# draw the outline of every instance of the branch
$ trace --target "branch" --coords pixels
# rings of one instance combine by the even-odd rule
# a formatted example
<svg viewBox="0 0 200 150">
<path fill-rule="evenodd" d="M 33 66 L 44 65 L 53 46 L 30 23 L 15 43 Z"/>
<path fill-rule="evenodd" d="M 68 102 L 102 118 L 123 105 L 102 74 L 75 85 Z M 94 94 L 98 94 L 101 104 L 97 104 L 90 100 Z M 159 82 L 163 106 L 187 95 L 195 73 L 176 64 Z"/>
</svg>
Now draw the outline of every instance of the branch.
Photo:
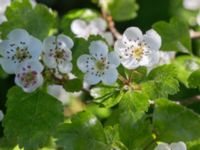
<svg viewBox="0 0 200 150">
<path fill-rule="evenodd" d="M 194 31 L 195 30 L 190 30 L 190 36 L 192 39 L 196 39 L 200 38 L 200 32 Z"/>
<path fill-rule="evenodd" d="M 120 39 L 122 36 L 118 31 L 115 26 L 115 24 L 111 15 L 110 15 L 105 11 L 102 9 L 102 17 L 107 21 L 108 25 L 108 27 L 109 29 L 116 39 Z"/>
<path fill-rule="evenodd" d="M 198 95 L 184 100 L 179 101 L 179 104 L 186 105 L 190 105 L 194 103 L 200 102 L 200 95 Z"/>
</svg>

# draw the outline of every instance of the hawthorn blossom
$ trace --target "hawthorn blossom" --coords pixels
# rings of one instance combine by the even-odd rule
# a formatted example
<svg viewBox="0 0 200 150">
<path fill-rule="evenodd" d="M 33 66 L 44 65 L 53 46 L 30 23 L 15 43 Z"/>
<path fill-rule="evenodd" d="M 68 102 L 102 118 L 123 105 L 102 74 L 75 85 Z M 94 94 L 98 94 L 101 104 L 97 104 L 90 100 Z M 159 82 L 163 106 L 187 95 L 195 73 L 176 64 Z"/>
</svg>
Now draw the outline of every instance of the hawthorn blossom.
<svg viewBox="0 0 200 150">
<path fill-rule="evenodd" d="M 86 54 L 83 55 L 78 58 L 77 63 L 78 66 L 80 70 L 84 73 L 85 73 L 84 80 L 86 82 L 91 85 L 93 85 L 99 83 L 101 80 L 104 84 L 108 84 L 108 85 L 112 84 L 117 80 L 118 74 L 116 67 L 120 64 L 119 59 L 115 52 L 108 52 L 108 47 L 104 42 L 99 40 L 100 41 L 94 41 L 90 43 L 89 49 L 90 55 Z"/>
<path fill-rule="evenodd" d="M 105 38 L 109 45 L 112 45 L 114 40 L 112 34 L 110 32 L 106 32 L 107 25 L 105 20 L 104 20 L 100 18 L 95 18 L 97 19 L 94 19 L 87 23 L 87 22 L 81 19 L 76 19 L 72 22 L 71 27 L 72 32 L 78 37 L 83 37 L 81 38 L 89 39 L 87 38 L 91 35 L 100 35 L 104 38 Z"/>
<path fill-rule="evenodd" d="M 47 37 L 44 41 L 43 44 L 43 50 L 44 54 L 43 59 L 46 66 L 55 70 L 60 73 L 69 73 L 72 69 L 72 64 L 71 62 L 72 58 L 72 54 L 70 49 L 72 48 L 74 44 L 71 38 L 62 34 L 61 34 L 56 37 L 54 36 Z"/>
<path fill-rule="evenodd" d="M 129 27 L 124 33 L 121 39 L 117 40 L 114 46 L 115 48 L 116 53 L 119 55 L 122 65 L 126 68 L 130 69 L 134 69 L 140 66 L 151 66 L 158 63 L 159 59 L 159 49 L 161 46 L 161 38 L 156 31 L 152 29 L 146 32 L 147 33 L 143 35 L 140 29 L 136 27 Z"/>
<path fill-rule="evenodd" d="M 5 13 L 6 9 L 10 4 L 10 0 L 1 0 L 0 3 L 0 24 L 4 22 L 5 21 L 6 21 Z"/>
<path fill-rule="evenodd" d="M 183 3 L 184 8 L 190 10 L 196 10 L 200 9 L 200 0 L 184 0 Z"/>
<path fill-rule="evenodd" d="M 29 93 L 34 91 L 43 84 L 43 77 L 41 73 L 42 72 L 44 67 L 43 66 L 39 61 L 28 61 L 30 60 L 23 62 L 18 68 L 16 72 L 15 81 L 16 84 L 22 88 L 25 92 Z"/>
<path fill-rule="evenodd" d="M 1 109 L 0 112 L 0 122 L 3 120 L 4 116 L 3 112 L 2 111 Z"/>
<path fill-rule="evenodd" d="M 34 37 L 30 35 L 29 35 L 27 31 L 22 29 L 14 29 L 16 30 L 12 30 L 8 35 L 8 39 L 1 42 L 0 45 L 0 55 L 3 57 L 0 57 L 2 67 L 5 72 L 9 74 L 12 74 L 16 72 L 16 70 L 20 64 L 27 60 L 31 60 L 38 61 L 42 50 L 42 45 L 41 41 Z"/>
<path fill-rule="evenodd" d="M 177 143 L 173 143 L 169 145 L 170 144 L 164 143 L 158 144 L 157 147 L 153 150 L 187 150 L 186 144 L 183 142 L 179 142 Z"/>
</svg>

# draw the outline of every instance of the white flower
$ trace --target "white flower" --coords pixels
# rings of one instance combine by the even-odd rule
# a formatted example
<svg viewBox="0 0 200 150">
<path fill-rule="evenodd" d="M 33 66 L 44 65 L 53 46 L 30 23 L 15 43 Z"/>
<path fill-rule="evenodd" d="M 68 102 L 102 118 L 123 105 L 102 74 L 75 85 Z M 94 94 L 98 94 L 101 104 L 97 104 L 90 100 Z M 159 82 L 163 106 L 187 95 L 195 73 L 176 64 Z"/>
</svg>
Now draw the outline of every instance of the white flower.
<svg viewBox="0 0 200 150">
<path fill-rule="evenodd" d="M 147 31 L 145 35 L 143 35 L 140 29 L 136 27 L 129 27 L 124 33 L 122 37 L 122 39 L 117 40 L 114 46 L 116 51 L 120 58 L 121 62 L 123 66 L 129 69 L 134 69 L 140 66 L 151 66 L 159 62 L 159 49 L 161 46 L 161 38 L 157 33 L 157 32 L 152 29 L 148 31 Z"/>
<path fill-rule="evenodd" d="M 191 10 L 196 10 L 200 9 L 200 0 L 184 0 L 183 3 L 184 8 Z"/>
<path fill-rule="evenodd" d="M 42 43 L 37 39 L 32 36 L 29 35 L 25 30 L 21 29 L 15 29 L 8 34 L 8 40 L 5 40 L 0 43 L 0 55 L 2 55 L 1 62 L 2 67 L 6 73 L 12 74 L 15 73 L 17 66 L 27 60 L 33 60 L 38 61 L 39 57 L 41 53 L 42 47 Z"/>
<path fill-rule="evenodd" d="M 1 0 L 0 3 L 0 24 L 4 22 L 5 21 L 6 21 L 5 13 L 6 9 L 10 4 L 10 0 Z"/>
<path fill-rule="evenodd" d="M 44 67 L 43 66 L 39 61 L 30 61 L 28 60 L 23 63 L 18 67 L 15 78 L 15 83 L 23 89 L 24 91 L 29 93 L 34 91 L 43 84 L 43 78 L 41 72 L 42 72 Z"/>
<path fill-rule="evenodd" d="M 157 146 L 154 150 L 187 150 L 186 144 L 183 142 L 177 142 L 179 143 L 174 143 L 170 144 L 170 145 L 166 143 L 162 143 L 158 145 Z"/>
<path fill-rule="evenodd" d="M 92 85 L 96 84 L 101 81 L 105 84 L 112 84 L 117 80 L 118 74 L 116 67 L 120 64 L 119 59 L 116 54 L 117 53 L 113 52 L 108 53 L 108 48 L 106 44 L 102 41 L 92 41 L 89 48 L 90 55 L 85 54 L 85 55 L 80 56 L 77 61 L 77 64 L 79 68 L 82 72 L 86 73 L 84 77 L 84 82 L 85 80 L 88 84 Z"/>
<path fill-rule="evenodd" d="M 72 69 L 72 64 L 71 62 L 72 58 L 72 54 L 70 49 L 72 48 L 74 44 L 71 38 L 62 34 L 61 34 L 56 37 L 54 36 L 47 37 L 44 41 L 43 44 L 43 48 L 44 54 L 43 59 L 46 66 L 50 68 L 55 69 L 60 72 L 63 73 L 69 73 Z"/>
<path fill-rule="evenodd" d="M 3 112 L 0 110 L 0 122 L 3 120 L 4 116 Z"/>
<path fill-rule="evenodd" d="M 112 34 L 110 32 L 106 32 L 107 25 L 105 21 L 106 20 L 104 20 L 100 18 L 95 18 L 97 19 L 94 19 L 87 23 L 87 22 L 81 19 L 76 19 L 72 22 L 71 27 L 72 32 L 78 37 L 83 37 L 81 38 L 89 39 L 87 38 L 91 35 L 100 35 L 104 38 L 105 38 L 109 45 L 112 45 L 114 40 Z"/>
</svg>

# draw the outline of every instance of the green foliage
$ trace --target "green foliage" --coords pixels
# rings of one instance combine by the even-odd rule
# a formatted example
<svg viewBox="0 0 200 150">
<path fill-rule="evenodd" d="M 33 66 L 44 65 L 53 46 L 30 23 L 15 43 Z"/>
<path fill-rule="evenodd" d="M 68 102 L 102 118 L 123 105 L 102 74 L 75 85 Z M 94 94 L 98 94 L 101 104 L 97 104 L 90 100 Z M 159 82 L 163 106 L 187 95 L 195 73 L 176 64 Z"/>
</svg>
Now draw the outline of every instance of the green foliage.
<svg viewBox="0 0 200 150">
<path fill-rule="evenodd" d="M 160 35 L 162 38 L 162 45 L 161 49 L 165 51 L 174 51 L 186 53 L 191 53 L 191 41 L 189 33 L 189 29 L 188 25 L 184 22 L 180 21 L 176 18 L 172 18 L 170 21 L 170 23 L 164 22 L 166 21 L 161 21 L 154 24 L 153 27 Z"/>
<path fill-rule="evenodd" d="M 69 92 L 77 92 L 81 90 L 83 86 L 82 80 L 78 79 L 74 79 L 66 81 L 66 83 L 64 85 L 64 89 Z"/>
<path fill-rule="evenodd" d="M 199 128 L 200 124 L 200 119 L 199 115 L 190 110 L 185 107 L 165 99 L 160 99 L 156 101 L 154 114 L 153 115 L 153 124 L 158 140 L 167 142 L 180 141 L 185 141 L 185 142 L 193 140 L 197 140 L 200 136 L 200 132 Z"/>
<path fill-rule="evenodd" d="M 190 75 L 190 76 L 188 80 L 189 84 L 190 87 L 197 88 L 197 86 L 200 90 L 200 69 L 195 71 Z"/>
<path fill-rule="evenodd" d="M 142 85 L 143 91 L 147 93 L 149 95 L 150 99 L 154 99 L 159 98 L 168 97 L 168 95 L 172 95 L 177 93 L 179 90 L 179 83 L 177 79 L 176 80 L 177 76 L 176 68 L 172 65 L 164 65 L 156 68 L 151 71 L 148 76 L 148 81 L 143 83 Z"/>
<path fill-rule="evenodd" d="M 64 148 L 64 150 L 104 150 L 110 150 L 111 146 L 107 144 L 106 136 L 103 130 L 103 128 L 101 124 L 96 117 L 91 114 L 87 112 L 83 112 L 78 114 L 71 119 L 72 123 L 64 124 L 59 127 L 56 134 L 57 142 L 58 145 Z"/>
<path fill-rule="evenodd" d="M 38 38 L 42 40 L 50 34 L 52 34 L 53 30 L 55 30 L 56 20 L 56 14 L 51 10 L 45 6 L 40 4 L 38 4 L 34 7 L 30 4 L 29 0 L 25 0 L 19 1 L 21 0 L 15 0 L 17 1 L 13 1 L 6 11 L 6 16 L 8 21 L 5 22 L 0 25 L 0 31 L 3 38 L 5 38 L 10 31 L 14 29 L 19 28 L 26 29 L 29 33 Z"/>
<path fill-rule="evenodd" d="M 14 87 L 9 90 L 8 95 L 8 99 L 6 104 L 7 108 L 7 111 L 3 122 L 4 130 L 5 135 L 10 139 L 16 138 L 18 143 L 20 147 L 24 147 L 25 150 L 35 150 L 40 147 L 44 146 L 49 139 L 52 135 L 55 129 L 63 120 L 63 109 L 62 105 L 59 101 L 47 94 L 42 91 L 37 91 L 33 93 L 29 94 L 24 93 L 19 87 Z"/>
<path fill-rule="evenodd" d="M 135 0 L 126 0 L 126 2 L 123 1 L 125 0 L 111 0 L 110 2 L 109 0 L 108 6 L 108 10 L 112 16 L 114 20 L 119 21 L 123 21 L 132 19 L 136 17 L 137 15 L 137 11 L 139 8 L 139 7 Z"/>
</svg>

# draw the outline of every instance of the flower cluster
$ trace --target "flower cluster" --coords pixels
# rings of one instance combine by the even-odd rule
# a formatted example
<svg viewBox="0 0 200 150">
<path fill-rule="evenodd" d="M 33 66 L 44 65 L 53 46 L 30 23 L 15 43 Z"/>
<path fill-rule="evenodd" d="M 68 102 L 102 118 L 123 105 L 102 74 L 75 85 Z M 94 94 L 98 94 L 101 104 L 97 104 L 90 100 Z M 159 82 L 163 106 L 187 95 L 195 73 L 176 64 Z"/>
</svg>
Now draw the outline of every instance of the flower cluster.
<svg viewBox="0 0 200 150">
<path fill-rule="evenodd" d="M 57 37 L 52 36 L 45 39 L 43 43 L 38 39 L 28 34 L 26 30 L 20 29 L 15 29 L 8 34 L 8 39 L 1 42 L 0 45 L 0 55 L 3 57 L 0 57 L 0 63 L 5 72 L 9 74 L 15 74 L 15 83 L 22 88 L 26 92 L 32 92 L 34 91 L 43 84 L 43 79 L 42 72 L 44 68 L 43 64 L 40 61 L 41 58 L 46 66 L 51 69 L 52 68 L 62 73 L 67 73 L 71 71 L 72 67 L 71 60 L 72 58 L 70 49 L 73 45 L 73 41 L 68 37 L 62 34 Z M 43 53 L 42 57 L 41 57 L 42 51 Z"/>
<path fill-rule="evenodd" d="M 183 142 L 177 142 L 179 143 L 174 143 L 170 144 L 170 145 L 166 143 L 162 143 L 158 145 L 155 149 L 156 150 L 187 150 L 186 144 Z"/>
<path fill-rule="evenodd" d="M 89 22 L 87 22 L 81 19 L 77 19 L 72 22 L 71 27 L 72 32 L 78 37 L 83 37 L 81 38 L 89 39 L 87 38 L 91 35 L 99 35 L 106 39 L 106 40 L 110 46 L 111 45 L 113 44 L 113 37 L 111 33 L 110 32 L 106 32 L 107 25 L 105 20 L 104 20 L 100 18 L 95 18 L 97 19 L 94 19 Z"/>
<path fill-rule="evenodd" d="M 49 36 L 42 42 L 38 39 L 32 36 L 26 31 L 22 29 L 15 29 L 8 34 L 8 38 L 0 43 L 0 63 L 5 72 L 9 74 L 15 74 L 15 83 L 19 86 L 26 92 L 32 92 L 34 91 L 43 84 L 43 75 L 44 66 L 54 71 L 54 75 L 58 78 L 64 74 L 68 74 L 71 73 L 73 66 L 71 62 L 72 60 L 72 53 L 71 49 L 73 48 L 74 44 L 73 40 L 69 37 L 63 34 L 56 36 Z M 114 51 L 109 52 L 109 48 L 107 44 L 100 40 L 90 42 L 89 50 L 89 54 L 84 54 L 77 59 L 77 65 L 80 70 L 85 73 L 84 80 L 87 84 L 92 85 L 102 82 L 104 84 L 110 85 L 115 83 L 118 78 L 118 73 L 117 68 L 120 64 L 129 69 L 134 69 L 140 66 L 150 67 L 156 64 L 160 61 L 160 56 L 159 49 L 161 45 L 161 39 L 157 32 L 151 29 L 143 35 L 140 29 L 136 27 L 129 27 L 124 33 L 121 39 L 117 40 L 114 46 Z"/>
</svg>

